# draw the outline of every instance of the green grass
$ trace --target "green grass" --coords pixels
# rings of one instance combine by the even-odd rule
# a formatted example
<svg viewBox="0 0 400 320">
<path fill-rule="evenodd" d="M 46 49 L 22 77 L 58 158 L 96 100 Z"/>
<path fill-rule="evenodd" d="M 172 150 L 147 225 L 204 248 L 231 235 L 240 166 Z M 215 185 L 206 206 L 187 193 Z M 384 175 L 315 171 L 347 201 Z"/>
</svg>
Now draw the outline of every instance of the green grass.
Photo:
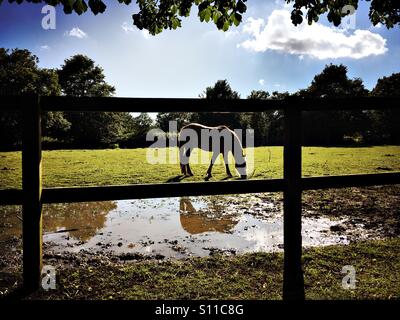
<svg viewBox="0 0 400 320">
<path fill-rule="evenodd" d="M 255 253 L 231 257 L 216 256 L 205 258 L 194 258 L 187 260 L 156 261 L 152 260 L 126 264 L 102 261 L 102 257 L 91 256 L 86 260 L 78 257 L 75 264 L 68 260 L 66 264 L 74 267 L 64 267 L 57 270 L 58 284 L 57 291 L 38 292 L 31 298 L 58 299 L 242 299 L 280 299 L 282 294 L 283 264 L 283 255 L 279 253 Z M 344 246 L 317 247 L 305 250 L 303 255 L 306 299 L 400 299 L 400 238 L 362 242 Z M 43 152 L 44 187 L 164 182 L 180 173 L 178 164 L 151 164 L 146 161 L 147 149 L 117 150 L 67 150 Z M 381 147 L 343 148 L 303 147 L 303 176 L 313 176 L 400 171 L 400 146 L 379 146 Z M 283 174 L 282 165 L 283 147 L 261 147 L 255 149 L 255 178 L 280 178 Z M 21 187 L 21 152 L 2 152 L 0 156 L 0 189 Z M 352 265 L 356 268 L 357 289 L 345 290 L 340 286 L 343 275 L 341 271 L 344 265 Z M 193 165 L 195 176 L 183 181 L 201 181 L 207 169 L 206 165 Z M 217 164 L 214 169 L 214 181 L 225 178 L 224 166 Z"/>
<path fill-rule="evenodd" d="M 67 150 L 43 151 L 43 182 L 45 187 L 95 185 L 109 185 L 164 182 L 180 173 L 178 164 L 151 164 L 146 161 L 146 155 L 148 149 L 112 149 L 108 150 Z M 359 147 L 358 148 L 346 147 L 342 148 L 332 147 L 303 147 L 303 176 L 313 176 L 400 171 L 400 146 Z M 267 178 L 281 178 L 283 174 L 283 147 L 260 147 L 255 149 L 254 156 L 255 170 L 254 179 Z M 21 152 L 0 152 L 0 189 L 21 188 Z M 195 176 L 183 181 L 202 181 L 208 166 L 207 164 L 192 166 Z M 220 164 L 216 164 L 213 171 L 214 177 L 210 180 L 222 180 L 225 176 L 224 167 Z M 193 160 L 197 153 L 195 152 Z"/>
<path fill-rule="evenodd" d="M 169 261 L 146 261 L 129 264 L 112 264 L 92 259 L 86 263 L 81 261 L 78 266 L 57 271 L 57 290 L 47 292 L 41 291 L 31 298 L 48 299 L 282 299 L 283 255 L 279 253 L 254 253 L 231 257 L 216 256 L 204 258 L 194 258 L 184 261 L 175 260 Z M 381 241 L 370 241 L 357 243 L 346 246 L 332 246 L 308 249 L 304 252 L 303 261 L 306 299 L 400 299 L 400 238 Z M 356 289 L 348 290 L 342 288 L 342 280 L 344 276 L 341 272 L 343 265 L 353 265 L 356 271 Z"/>
</svg>

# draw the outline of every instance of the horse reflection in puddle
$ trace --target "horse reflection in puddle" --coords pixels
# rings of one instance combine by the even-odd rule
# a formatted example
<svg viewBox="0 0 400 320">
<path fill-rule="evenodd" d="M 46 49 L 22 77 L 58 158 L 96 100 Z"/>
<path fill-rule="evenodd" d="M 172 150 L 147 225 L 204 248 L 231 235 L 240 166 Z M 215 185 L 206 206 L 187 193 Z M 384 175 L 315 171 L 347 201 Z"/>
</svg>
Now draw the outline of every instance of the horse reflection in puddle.
<svg viewBox="0 0 400 320">
<path fill-rule="evenodd" d="M 197 234 L 209 232 L 231 233 L 238 222 L 237 216 L 235 215 L 222 213 L 222 208 L 216 205 L 210 204 L 206 210 L 196 210 L 189 198 L 180 198 L 180 222 L 183 229 L 190 234 Z"/>
</svg>

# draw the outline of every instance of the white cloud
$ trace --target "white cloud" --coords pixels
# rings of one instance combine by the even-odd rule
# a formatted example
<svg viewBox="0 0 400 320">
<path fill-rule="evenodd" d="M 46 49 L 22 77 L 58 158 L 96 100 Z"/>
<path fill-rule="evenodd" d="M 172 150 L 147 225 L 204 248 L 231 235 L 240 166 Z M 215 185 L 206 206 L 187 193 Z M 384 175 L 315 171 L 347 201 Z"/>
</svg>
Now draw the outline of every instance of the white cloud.
<svg viewBox="0 0 400 320">
<path fill-rule="evenodd" d="M 70 30 L 71 31 L 66 31 L 65 34 L 66 36 L 75 37 L 81 39 L 87 38 L 89 36 L 84 31 L 77 27 L 75 27 Z"/>
<path fill-rule="evenodd" d="M 50 48 L 50 46 L 48 45 L 44 45 L 40 46 L 40 49 L 43 50 L 49 50 Z"/>
<path fill-rule="evenodd" d="M 296 26 L 293 25 L 290 18 L 290 12 L 286 10 L 274 10 L 268 18 L 266 23 L 263 19 L 249 18 L 244 25 L 243 32 L 251 37 L 238 45 L 250 51 L 259 52 L 263 52 L 270 50 L 299 55 L 301 60 L 306 56 L 319 59 L 325 59 L 348 58 L 359 59 L 374 55 L 379 55 L 383 54 L 388 50 L 386 46 L 386 40 L 380 35 L 367 30 L 363 30 L 357 29 L 351 34 L 345 30 L 323 25 L 319 23 L 313 23 L 311 26 L 306 23 Z"/>
<path fill-rule="evenodd" d="M 150 33 L 146 30 L 142 29 L 144 30 L 141 30 L 141 33 L 144 38 L 147 39 L 151 38 L 151 37 Z"/>
<path fill-rule="evenodd" d="M 258 81 L 261 86 L 264 86 L 265 84 L 265 80 L 263 79 L 261 79 Z"/>
<path fill-rule="evenodd" d="M 125 20 L 121 26 L 122 30 L 126 33 L 129 33 L 134 31 L 135 30 L 132 25 L 128 24 Z"/>
<path fill-rule="evenodd" d="M 136 31 L 138 31 L 138 29 L 137 29 L 127 22 L 125 20 L 121 26 L 122 30 L 127 34 L 132 33 Z M 151 36 L 149 32 L 147 30 L 143 29 L 144 30 L 140 30 L 140 32 L 145 39 L 147 39 L 151 38 Z"/>
</svg>

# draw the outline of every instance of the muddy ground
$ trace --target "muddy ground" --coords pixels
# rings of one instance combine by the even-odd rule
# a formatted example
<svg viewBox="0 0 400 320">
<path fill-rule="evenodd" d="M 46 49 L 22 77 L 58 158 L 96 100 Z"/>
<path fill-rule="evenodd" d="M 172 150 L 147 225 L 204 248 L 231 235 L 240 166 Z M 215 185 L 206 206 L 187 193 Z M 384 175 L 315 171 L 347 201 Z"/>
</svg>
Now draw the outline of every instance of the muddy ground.
<svg viewBox="0 0 400 320">
<path fill-rule="evenodd" d="M 303 217 L 310 218 L 326 217 L 339 221 L 325 232 L 347 238 L 350 243 L 363 240 L 393 238 L 400 237 L 400 185 L 393 186 L 379 186 L 363 188 L 352 188 L 305 192 L 303 196 Z M 52 265 L 57 269 L 86 268 L 102 268 L 134 262 L 151 260 L 156 262 L 166 260 L 164 255 L 156 253 L 145 254 L 136 252 L 126 252 L 118 253 L 101 249 L 96 251 L 83 249 L 78 252 L 62 252 L 54 249 L 56 244 L 48 242 L 43 245 L 44 255 L 44 263 Z M 22 241 L 17 235 L 9 239 L 0 241 L 0 296 L 5 296 L 21 284 Z M 224 207 L 236 212 L 250 214 L 256 217 L 265 215 L 263 204 L 267 205 L 269 214 L 274 211 L 281 212 L 282 208 L 282 195 L 266 193 L 248 196 L 243 195 L 226 198 L 212 198 L 213 206 L 225 214 L 229 214 Z M 210 248 L 209 254 L 236 255 L 235 250 L 222 251 Z M 172 241 L 169 243 L 167 238 L 168 245 L 175 250 L 184 250 L 184 244 Z"/>
</svg>

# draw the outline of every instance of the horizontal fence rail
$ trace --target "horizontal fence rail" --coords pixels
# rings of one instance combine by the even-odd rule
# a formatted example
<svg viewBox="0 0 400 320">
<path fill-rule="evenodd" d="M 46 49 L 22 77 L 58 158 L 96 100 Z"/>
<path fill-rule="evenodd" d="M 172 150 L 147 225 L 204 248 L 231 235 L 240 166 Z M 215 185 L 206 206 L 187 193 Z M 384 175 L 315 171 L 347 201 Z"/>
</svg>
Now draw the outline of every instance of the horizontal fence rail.
<svg viewBox="0 0 400 320">
<path fill-rule="evenodd" d="M 254 100 L 250 99 L 214 100 L 195 98 L 132 98 L 110 97 L 80 97 L 50 96 L 45 96 L 41 98 L 41 106 L 43 111 L 71 111 L 138 112 L 259 112 L 270 110 L 290 109 L 292 108 L 304 111 L 331 110 L 349 110 L 360 109 L 365 110 L 374 109 L 379 109 L 398 108 L 400 98 L 386 97 L 371 97 L 337 98 L 303 99 L 292 97 L 281 99 Z M 0 98 L 0 111 L 20 111 L 27 105 L 31 104 L 35 97 L 29 96 L 16 97 L 10 96 L 4 96 Z"/>
<path fill-rule="evenodd" d="M 400 184 L 400 172 L 395 172 L 393 173 L 371 174 L 360 174 L 352 175 L 334 176 L 312 177 L 301 179 L 301 186 L 303 191 L 310 190 L 335 188 L 364 187 L 378 185 L 387 185 Z"/>
<path fill-rule="evenodd" d="M 22 173 L 23 189 L 0 190 L 0 205 L 23 205 L 23 273 L 24 287 L 28 290 L 38 290 L 42 268 L 42 204 L 51 203 L 98 201 L 209 195 L 238 194 L 268 192 L 284 192 L 284 247 L 283 298 L 303 300 L 305 296 L 301 257 L 302 253 L 301 216 L 302 209 L 301 196 L 303 191 L 320 189 L 400 184 L 400 172 L 376 174 L 313 177 L 301 178 L 301 151 L 302 111 L 310 111 L 392 109 L 400 107 L 397 97 L 389 98 L 370 97 L 334 99 L 302 99 L 293 97 L 277 100 L 253 100 L 245 99 L 212 101 L 205 99 L 143 98 L 92 97 L 82 98 L 65 97 L 13 96 L 0 96 L 0 112 L 5 111 L 21 112 L 23 116 Z M 42 188 L 41 116 L 43 112 L 49 111 L 126 112 L 262 112 L 268 110 L 284 110 L 284 179 L 175 183 L 141 184 L 118 186 L 99 186 L 60 188 Z"/>
<path fill-rule="evenodd" d="M 42 202 L 46 204 L 55 203 L 82 202 L 138 199 L 159 198 L 190 196 L 213 195 L 246 194 L 268 192 L 280 192 L 284 191 L 284 179 L 271 179 L 267 180 L 249 180 L 227 181 L 207 182 L 167 183 L 127 185 L 101 186 L 65 187 L 57 188 L 44 188 L 42 192 Z M 371 174 L 361 174 L 338 176 L 309 177 L 301 179 L 301 187 L 302 191 L 335 188 L 362 187 L 380 185 L 387 185 L 400 184 L 400 172 L 393 173 Z M 21 205 L 23 201 L 21 189 L 9 189 L 7 190 L 0 190 L 0 205 Z"/>
</svg>

